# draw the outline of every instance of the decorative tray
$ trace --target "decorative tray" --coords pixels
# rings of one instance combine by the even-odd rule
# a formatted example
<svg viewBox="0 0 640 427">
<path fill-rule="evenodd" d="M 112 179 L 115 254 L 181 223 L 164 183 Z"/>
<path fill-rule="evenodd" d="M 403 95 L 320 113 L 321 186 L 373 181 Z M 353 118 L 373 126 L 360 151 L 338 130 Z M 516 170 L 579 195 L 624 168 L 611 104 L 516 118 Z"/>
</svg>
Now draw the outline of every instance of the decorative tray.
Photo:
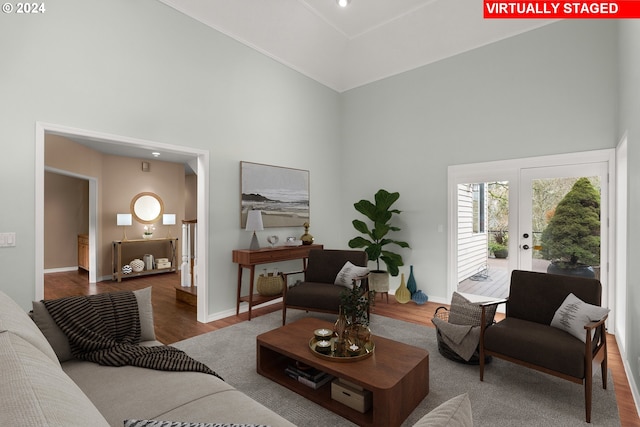
<svg viewBox="0 0 640 427">
<path fill-rule="evenodd" d="M 323 359 L 338 362 L 356 362 L 370 357 L 374 352 L 375 348 L 375 344 L 372 340 L 360 349 L 357 353 L 345 354 L 340 354 L 335 351 L 336 349 L 335 337 L 330 338 L 331 350 L 327 353 L 322 353 L 317 350 L 318 339 L 314 337 L 310 339 L 309 344 L 310 351 L 316 356 Z"/>
</svg>

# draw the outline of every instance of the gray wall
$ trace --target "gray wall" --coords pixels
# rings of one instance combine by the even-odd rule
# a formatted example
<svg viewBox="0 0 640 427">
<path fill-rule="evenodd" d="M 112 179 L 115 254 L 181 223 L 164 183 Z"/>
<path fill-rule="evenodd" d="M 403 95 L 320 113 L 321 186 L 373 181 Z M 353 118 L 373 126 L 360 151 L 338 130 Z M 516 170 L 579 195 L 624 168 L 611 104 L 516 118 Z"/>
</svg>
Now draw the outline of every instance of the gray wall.
<svg viewBox="0 0 640 427">
<path fill-rule="evenodd" d="M 344 167 L 344 180 L 351 184 L 343 189 L 343 213 L 346 235 L 354 234 L 348 220 L 357 217 L 351 204 L 363 197 L 370 198 L 378 188 L 401 192 L 398 208 L 402 210 L 400 240 L 407 240 L 413 249 L 404 251 L 406 266 L 413 264 L 418 285 L 429 295 L 447 300 L 447 234 L 438 230 L 447 228 L 447 167 L 451 165 L 608 148 L 614 147 L 617 141 L 617 29 L 615 23 L 603 21 L 563 21 L 444 60 L 343 94 L 345 158 L 358 159 L 361 167 Z"/>
<path fill-rule="evenodd" d="M 5 166 L 0 169 L 0 196 L 4 201 L 0 210 L 0 230 L 17 232 L 17 247 L 0 249 L 0 267 L 4 273 L 0 288 L 28 309 L 34 296 L 35 212 L 34 130 L 36 121 L 183 146 L 210 151 L 209 259 L 210 273 L 210 313 L 234 309 L 237 267 L 231 261 L 231 249 L 248 247 L 251 236 L 239 227 L 239 162 L 243 160 L 311 170 L 311 232 L 327 245 L 338 244 L 340 216 L 335 195 L 341 181 L 333 169 L 339 162 L 339 96 L 336 92 L 197 22 L 154 0 L 128 1 L 62 0 L 48 6 L 46 13 L 40 16 L 2 15 L 0 27 L 0 51 L 3 57 L 0 72 L 0 138 Z M 269 231 L 282 236 L 304 234 L 300 228 Z"/>
<path fill-rule="evenodd" d="M 627 281 L 626 358 L 628 368 L 632 371 L 634 380 L 636 386 L 635 391 L 637 396 L 640 380 L 640 321 L 640 272 L 633 267 L 640 257 L 640 227 L 637 220 L 640 216 L 640 149 L 640 20 L 624 20 L 620 25 L 620 104 L 620 123 L 619 127 L 620 137 L 627 131 L 629 172 L 628 180 L 628 254 Z"/>
</svg>

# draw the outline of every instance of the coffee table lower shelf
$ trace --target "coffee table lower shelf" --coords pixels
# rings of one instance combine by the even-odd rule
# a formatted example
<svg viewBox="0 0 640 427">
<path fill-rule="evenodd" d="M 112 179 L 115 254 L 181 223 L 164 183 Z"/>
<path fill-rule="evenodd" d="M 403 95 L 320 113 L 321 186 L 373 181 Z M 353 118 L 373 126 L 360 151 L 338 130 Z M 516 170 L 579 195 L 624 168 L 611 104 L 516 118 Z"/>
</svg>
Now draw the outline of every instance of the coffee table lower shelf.
<svg viewBox="0 0 640 427">
<path fill-rule="evenodd" d="M 315 329 L 333 327 L 330 323 L 315 318 L 305 318 L 257 336 L 257 372 L 262 375 L 343 417 L 361 426 L 395 427 L 400 425 L 429 392 L 429 353 L 425 350 L 380 337 L 375 337 L 376 345 L 375 353 L 371 357 L 352 363 L 329 361 L 314 355 L 309 348 L 308 342 Z M 331 398 L 331 383 L 326 384 L 318 389 L 314 389 L 291 378 L 285 373 L 285 368 L 294 362 L 300 362 L 357 385 L 372 393 L 372 408 L 363 414 L 342 403 Z"/>
<path fill-rule="evenodd" d="M 263 363 L 259 364 L 258 373 L 314 402 L 327 409 L 361 426 L 373 425 L 373 409 L 368 410 L 366 413 L 361 413 L 347 406 L 342 403 L 332 399 L 331 394 L 331 382 L 325 384 L 318 389 L 314 389 L 286 375 L 285 368 L 296 360 L 294 360 L 265 347 L 261 347 L 260 352 L 263 358 Z"/>
</svg>

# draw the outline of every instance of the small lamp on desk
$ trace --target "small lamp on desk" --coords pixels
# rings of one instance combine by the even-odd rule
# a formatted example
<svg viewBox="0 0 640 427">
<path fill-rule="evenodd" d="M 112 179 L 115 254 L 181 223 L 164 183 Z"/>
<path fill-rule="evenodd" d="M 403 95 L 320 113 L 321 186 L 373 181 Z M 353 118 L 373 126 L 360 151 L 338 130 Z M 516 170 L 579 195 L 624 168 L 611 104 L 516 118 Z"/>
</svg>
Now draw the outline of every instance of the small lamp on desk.
<svg viewBox="0 0 640 427">
<path fill-rule="evenodd" d="M 262 215 L 260 210 L 249 210 L 247 214 L 246 229 L 248 231 L 252 231 L 253 234 L 249 250 L 255 250 L 260 249 L 260 247 L 256 233 L 256 231 L 261 231 L 265 228 L 263 226 Z"/>
<path fill-rule="evenodd" d="M 163 214 L 162 223 L 163 225 L 168 226 L 171 226 L 176 224 L 176 214 Z M 167 234 L 167 238 L 171 238 L 171 227 L 169 227 L 168 233 Z"/>
<path fill-rule="evenodd" d="M 132 224 L 132 215 L 130 214 L 117 214 L 117 226 L 122 226 L 123 228 L 123 235 L 122 240 L 125 241 L 127 240 L 126 231 L 125 227 L 127 226 L 131 226 Z"/>
</svg>

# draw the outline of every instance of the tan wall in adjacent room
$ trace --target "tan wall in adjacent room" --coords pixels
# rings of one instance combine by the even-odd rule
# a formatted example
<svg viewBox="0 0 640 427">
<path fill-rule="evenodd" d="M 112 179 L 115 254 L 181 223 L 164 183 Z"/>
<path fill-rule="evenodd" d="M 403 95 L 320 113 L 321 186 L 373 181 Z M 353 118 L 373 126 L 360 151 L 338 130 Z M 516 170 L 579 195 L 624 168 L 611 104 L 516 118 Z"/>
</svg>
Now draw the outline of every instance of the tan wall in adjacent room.
<svg viewBox="0 0 640 427">
<path fill-rule="evenodd" d="M 103 154 L 62 137 L 54 135 L 45 135 L 45 163 L 46 167 L 94 178 L 97 182 L 98 205 L 96 222 L 97 258 L 97 279 L 110 278 L 112 270 L 111 248 L 113 240 L 121 240 L 124 231 L 116 225 L 116 213 L 130 213 L 130 205 L 133 197 L 142 192 L 153 192 L 162 199 L 165 213 L 176 213 L 176 226 L 163 226 L 161 219 L 156 223 L 154 237 L 166 237 L 170 231 L 172 237 L 180 237 L 181 223 L 185 216 L 185 172 L 182 164 L 151 160 L 146 160 L 150 165 L 150 172 L 142 172 L 141 159 Z M 56 225 L 66 218 L 73 217 L 77 208 L 65 207 L 63 200 L 66 196 L 48 192 L 48 188 L 45 184 L 45 213 L 51 214 L 45 221 L 45 269 L 77 266 L 77 247 L 69 248 L 58 245 Z M 127 227 L 126 232 L 129 239 L 141 238 L 144 224 L 137 223 L 134 218 L 133 226 Z M 85 205 L 86 208 L 84 230 L 88 230 L 88 195 Z M 176 254 L 178 265 L 181 256 L 179 243 Z M 62 249 L 69 254 L 58 254 Z M 60 265 L 64 262 L 72 262 L 67 265 Z M 64 261 L 57 259 L 62 256 Z"/>
<path fill-rule="evenodd" d="M 104 171 L 103 178 L 103 214 L 104 222 L 102 228 L 105 244 L 109 249 L 99 254 L 99 263 L 107 269 L 111 269 L 111 241 L 122 239 L 122 229 L 116 225 L 116 213 L 130 213 L 130 205 L 133 198 L 138 194 L 144 192 L 151 192 L 160 197 L 164 205 L 164 213 L 176 214 L 176 225 L 170 226 L 164 226 L 161 219 L 154 224 L 154 238 L 167 237 L 170 231 L 172 237 L 179 237 L 185 210 L 185 178 L 184 165 L 159 161 L 144 161 L 150 163 L 150 172 L 142 172 L 142 159 L 105 155 L 103 162 Z M 144 231 L 144 224 L 138 223 L 134 218 L 132 226 L 126 228 L 127 239 L 141 239 Z M 177 263 L 180 259 L 180 245 L 178 245 Z M 123 259 L 124 264 L 129 262 L 133 259 Z"/>
<path fill-rule="evenodd" d="M 89 184 L 88 180 L 62 175 L 55 173 L 45 172 L 45 184 L 44 239 L 45 247 L 50 249 L 45 251 L 44 270 L 77 266 L 77 234 L 88 234 L 89 222 L 89 211 L 88 207 L 89 195 Z"/>
</svg>

